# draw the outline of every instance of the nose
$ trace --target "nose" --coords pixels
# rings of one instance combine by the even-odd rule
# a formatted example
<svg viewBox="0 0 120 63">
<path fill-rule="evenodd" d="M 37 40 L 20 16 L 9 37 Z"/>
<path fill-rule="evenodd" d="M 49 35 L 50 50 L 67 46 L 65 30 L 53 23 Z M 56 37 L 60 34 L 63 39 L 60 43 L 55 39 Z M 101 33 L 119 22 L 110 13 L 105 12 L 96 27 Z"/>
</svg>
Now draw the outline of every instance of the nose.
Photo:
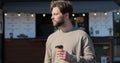
<svg viewBox="0 0 120 63">
<path fill-rule="evenodd" d="M 52 14 L 51 19 L 53 19 L 53 15 Z"/>
<path fill-rule="evenodd" d="M 53 15 L 51 15 L 51 19 L 53 19 Z"/>
</svg>

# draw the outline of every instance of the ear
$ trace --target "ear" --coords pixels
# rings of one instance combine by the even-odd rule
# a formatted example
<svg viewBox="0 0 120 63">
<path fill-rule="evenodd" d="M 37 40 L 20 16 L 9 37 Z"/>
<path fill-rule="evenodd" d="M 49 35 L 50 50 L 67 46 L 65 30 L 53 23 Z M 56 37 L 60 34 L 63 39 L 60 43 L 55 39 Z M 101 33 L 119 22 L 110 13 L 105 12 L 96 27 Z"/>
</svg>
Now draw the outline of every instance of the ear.
<svg viewBox="0 0 120 63">
<path fill-rule="evenodd" d="M 69 18 L 69 13 L 65 13 L 64 16 L 65 18 Z"/>
</svg>

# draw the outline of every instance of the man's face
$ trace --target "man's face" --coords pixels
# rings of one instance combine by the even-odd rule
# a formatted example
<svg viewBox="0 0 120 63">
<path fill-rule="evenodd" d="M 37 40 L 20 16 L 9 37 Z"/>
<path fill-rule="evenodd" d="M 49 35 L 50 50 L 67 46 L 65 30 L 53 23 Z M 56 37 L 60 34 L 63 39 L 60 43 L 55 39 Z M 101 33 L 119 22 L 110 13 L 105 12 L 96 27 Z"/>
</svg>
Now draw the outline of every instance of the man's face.
<svg viewBox="0 0 120 63">
<path fill-rule="evenodd" d="M 52 10 L 52 14 L 51 18 L 53 23 L 53 26 L 59 27 L 60 26 L 64 23 L 64 18 L 58 7 L 54 7 Z"/>
</svg>

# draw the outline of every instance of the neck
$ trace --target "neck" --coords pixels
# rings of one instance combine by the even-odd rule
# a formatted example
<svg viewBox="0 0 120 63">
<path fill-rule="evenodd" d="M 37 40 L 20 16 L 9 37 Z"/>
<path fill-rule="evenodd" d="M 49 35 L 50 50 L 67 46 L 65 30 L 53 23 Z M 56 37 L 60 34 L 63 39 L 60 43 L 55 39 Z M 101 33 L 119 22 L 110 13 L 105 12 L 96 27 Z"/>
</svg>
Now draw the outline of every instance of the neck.
<svg viewBox="0 0 120 63">
<path fill-rule="evenodd" d="M 69 21 L 65 21 L 65 22 L 61 27 L 60 25 L 60 29 L 59 27 L 60 31 L 64 32 L 68 32 L 72 30 L 73 28 L 73 26 L 71 22 L 70 23 L 70 19 Z"/>
</svg>

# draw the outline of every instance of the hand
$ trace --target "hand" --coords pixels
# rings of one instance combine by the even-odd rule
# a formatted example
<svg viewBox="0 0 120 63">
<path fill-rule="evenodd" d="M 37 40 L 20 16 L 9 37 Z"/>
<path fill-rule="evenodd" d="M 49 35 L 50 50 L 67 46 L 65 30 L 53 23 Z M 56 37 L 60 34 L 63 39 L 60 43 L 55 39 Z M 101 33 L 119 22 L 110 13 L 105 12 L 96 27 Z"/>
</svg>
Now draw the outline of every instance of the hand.
<svg viewBox="0 0 120 63">
<path fill-rule="evenodd" d="M 67 51 L 63 50 L 58 50 L 57 52 L 56 50 L 57 57 L 62 60 L 64 60 L 68 62 L 70 62 L 71 58 L 71 56 Z"/>
</svg>

